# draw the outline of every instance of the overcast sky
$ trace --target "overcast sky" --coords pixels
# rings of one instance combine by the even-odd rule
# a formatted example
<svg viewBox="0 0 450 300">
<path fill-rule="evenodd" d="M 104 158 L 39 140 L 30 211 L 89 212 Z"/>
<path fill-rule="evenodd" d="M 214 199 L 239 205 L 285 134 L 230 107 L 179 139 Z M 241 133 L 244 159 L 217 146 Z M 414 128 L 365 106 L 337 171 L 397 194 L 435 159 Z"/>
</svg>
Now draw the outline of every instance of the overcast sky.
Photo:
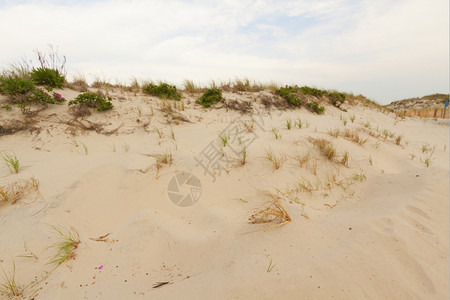
<svg viewBox="0 0 450 300">
<path fill-rule="evenodd" d="M 161 80 L 180 85 L 185 78 L 206 84 L 212 80 L 225 80 L 243 77 L 262 82 L 274 81 L 280 84 L 295 84 L 362 94 L 383 104 L 400 99 L 435 93 L 449 93 L 449 0 L 261 0 L 257 1 L 237 0 L 212 1 L 208 0 L 95 0 L 91 1 L 21 0 L 0 0 L 0 67 L 4 68 L 24 57 L 34 59 L 34 49 L 48 51 L 48 43 L 58 47 L 59 53 L 67 56 L 68 73 L 83 73 L 89 80 L 97 76 L 112 83 L 129 83 L 131 78 Z"/>
</svg>

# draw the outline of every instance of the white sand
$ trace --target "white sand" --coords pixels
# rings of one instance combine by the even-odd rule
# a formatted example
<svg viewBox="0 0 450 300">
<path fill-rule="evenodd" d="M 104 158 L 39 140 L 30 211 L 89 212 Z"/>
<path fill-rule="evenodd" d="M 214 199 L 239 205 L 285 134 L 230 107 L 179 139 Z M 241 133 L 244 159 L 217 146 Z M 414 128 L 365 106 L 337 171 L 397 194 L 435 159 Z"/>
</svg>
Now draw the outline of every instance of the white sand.
<svg viewBox="0 0 450 300">
<path fill-rule="evenodd" d="M 240 119 L 250 120 L 251 116 L 223 109 L 204 109 L 186 100 L 186 109 L 180 112 L 193 122 L 169 125 L 159 108 L 161 101 L 152 97 L 115 92 L 115 109 L 106 113 L 93 113 L 88 120 L 105 123 L 107 131 L 120 127 L 117 133 L 108 135 L 84 131 L 73 137 L 65 122 L 70 119 L 66 105 L 53 105 L 38 115 L 40 133 L 27 131 L 0 137 L 0 151 L 17 155 L 22 166 L 18 174 L 11 174 L 5 164 L 0 163 L 0 186 L 32 177 L 39 181 L 39 194 L 31 192 L 15 204 L 0 205 L 0 266 L 11 272 L 14 260 L 16 283 L 23 286 L 39 280 L 25 289 L 25 297 L 37 299 L 378 299 L 449 299 L 449 125 L 441 120 L 402 119 L 361 106 L 349 107 L 346 113 L 328 105 L 324 116 L 317 116 L 304 109 L 282 112 L 272 109 L 270 117 L 261 105 L 256 105 L 264 114 L 254 113 L 255 133 L 242 134 L 242 144 L 249 138 L 255 140 L 247 148 L 247 163 L 242 166 L 230 147 L 239 144 L 230 142 L 223 153 L 234 160 L 213 177 L 205 173 L 195 160 L 210 142 L 220 148 L 218 135 L 234 121 L 237 125 Z M 178 207 L 170 201 L 167 191 L 168 182 L 176 175 L 185 172 L 193 173 L 201 181 L 202 193 L 197 203 L 189 207 Z M 293 220 L 289 223 L 266 231 L 262 225 L 249 224 L 247 219 L 270 199 L 266 192 L 276 193 Z M 48 263 L 56 249 L 45 249 L 60 240 L 49 225 L 73 228 L 79 233 L 81 243 L 75 251 L 75 258 L 58 267 Z M 308 138 L 326 138 L 336 146 L 338 162 L 345 150 L 349 152 L 349 167 L 329 161 L 315 150 Z M 336 129 L 355 129 L 367 142 L 361 145 L 340 137 L 332 137 L 326 131 Z M 367 134 L 366 121 L 374 134 L 387 129 L 404 137 L 399 147 L 392 139 L 376 138 Z M 144 154 L 162 154 L 169 151 L 175 162 L 156 171 L 155 158 Z M 277 171 L 265 157 L 269 148 L 277 155 L 286 155 L 286 161 Z M 23 117 L 18 109 L 0 111 L 0 121 Z M 430 168 L 422 162 L 430 153 L 421 153 L 425 143 L 435 147 Z M 304 128 L 285 129 L 288 118 L 303 120 Z M 248 99 L 259 94 L 225 94 L 226 99 Z M 309 152 L 311 159 L 302 168 L 295 158 Z M 314 191 L 291 192 L 301 182 Z M 37 258 L 25 257 L 24 241 Z M 64 89 L 62 95 L 71 100 L 77 93 Z M 282 138 L 276 140 L 271 127 L 278 128 Z M 108 234 L 107 242 L 90 240 Z M 154 290 L 156 282 L 170 282 Z M 159 140 L 155 127 L 164 133 Z M 313 170 L 314 160 L 317 164 L 316 176 Z M 356 117 L 354 124 L 349 120 L 352 115 Z M 345 127 L 341 117 L 349 121 Z M 170 127 L 176 136 L 173 141 Z M 146 129 L 141 125 L 150 122 Z"/>
</svg>

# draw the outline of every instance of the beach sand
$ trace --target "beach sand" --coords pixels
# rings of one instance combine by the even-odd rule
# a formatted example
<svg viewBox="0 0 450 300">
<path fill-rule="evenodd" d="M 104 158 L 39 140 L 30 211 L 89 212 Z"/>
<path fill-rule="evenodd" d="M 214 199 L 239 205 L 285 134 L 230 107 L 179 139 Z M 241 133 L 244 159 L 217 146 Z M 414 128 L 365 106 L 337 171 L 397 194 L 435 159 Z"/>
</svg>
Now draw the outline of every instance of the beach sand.
<svg viewBox="0 0 450 300">
<path fill-rule="evenodd" d="M 449 299 L 449 122 L 441 119 L 400 118 L 394 114 L 359 105 L 343 105 L 347 112 L 326 104 L 325 115 L 316 115 L 303 108 L 292 110 L 267 109 L 259 100 L 269 92 L 241 93 L 224 93 L 225 99 L 253 102 L 252 112 L 244 114 L 226 107 L 205 109 L 195 103 L 196 95 L 183 94 L 183 104 L 110 88 L 115 108 L 105 113 L 94 112 L 83 120 L 70 115 L 66 104 L 50 106 L 36 116 L 27 129 L 17 133 L 0 136 L 0 152 L 17 155 L 21 165 L 17 175 L 0 161 L 0 187 L 21 184 L 25 195 L 14 204 L 0 203 L 0 264 L 6 273 L 14 272 L 16 284 L 24 288 L 24 298 L 43 299 L 404 299 Z M 78 234 L 80 241 L 69 260 L 60 265 L 48 263 L 58 250 L 52 246 L 62 240 L 51 226 Z M 290 216 L 265 223 L 252 224 L 272 200 L 278 202 Z M 0 110 L 0 125 L 25 119 L 17 106 L 10 111 Z M 319 139 L 325 139 L 332 143 L 335 153 L 329 160 L 318 148 Z M 66 89 L 59 91 L 66 99 L 72 99 L 79 93 Z M 185 207 L 175 205 L 181 197 L 191 195 Z M 170 182 L 187 176 L 193 181 L 175 184 Z M 224 148 L 219 136 L 227 133 L 228 141 Z M 268 153 L 282 165 L 277 170 Z M 292 120 L 292 129 L 286 129 L 286 120 Z M 341 161 L 348 152 L 348 166 Z M 359 142 L 352 140 L 351 134 L 359 136 Z M 294 126 L 300 118 L 303 127 Z M 165 165 L 163 158 L 174 161 Z M 243 148 L 247 155 L 243 164 Z M 179 121 L 183 116 L 189 122 Z"/>
</svg>

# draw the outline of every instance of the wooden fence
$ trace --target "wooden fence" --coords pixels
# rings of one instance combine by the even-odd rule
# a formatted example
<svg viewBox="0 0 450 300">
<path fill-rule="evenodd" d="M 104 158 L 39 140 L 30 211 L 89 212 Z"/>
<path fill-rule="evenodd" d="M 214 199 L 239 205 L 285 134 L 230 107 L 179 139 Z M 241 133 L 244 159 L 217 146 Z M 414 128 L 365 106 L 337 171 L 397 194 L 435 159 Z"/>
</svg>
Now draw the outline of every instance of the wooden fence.
<svg viewBox="0 0 450 300">
<path fill-rule="evenodd" d="M 396 113 L 400 116 L 416 117 L 427 118 L 443 118 L 444 110 L 444 108 L 432 108 L 430 109 L 417 109 L 401 110 L 397 110 Z M 450 119 L 450 115 L 448 107 L 445 114 L 445 119 Z"/>
</svg>

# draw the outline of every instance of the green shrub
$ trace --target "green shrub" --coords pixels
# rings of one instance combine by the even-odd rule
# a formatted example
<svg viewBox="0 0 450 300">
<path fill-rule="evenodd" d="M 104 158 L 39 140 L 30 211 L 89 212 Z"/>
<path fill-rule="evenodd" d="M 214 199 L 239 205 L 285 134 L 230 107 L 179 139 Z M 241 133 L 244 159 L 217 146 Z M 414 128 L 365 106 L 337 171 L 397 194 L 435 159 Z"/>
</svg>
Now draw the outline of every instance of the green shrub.
<svg viewBox="0 0 450 300">
<path fill-rule="evenodd" d="M 35 85 L 31 79 L 27 77 L 22 77 L 15 74 L 0 76 L 0 93 L 8 95 L 14 95 L 25 94 L 35 89 Z"/>
<path fill-rule="evenodd" d="M 32 92 L 28 93 L 25 98 L 27 104 L 39 104 L 43 105 L 50 104 L 61 103 L 65 101 L 66 99 L 61 96 L 60 94 L 52 92 L 50 95 L 51 89 L 46 88 L 48 89 L 45 91 L 39 88 L 35 88 Z"/>
<path fill-rule="evenodd" d="M 45 68 L 39 67 L 41 68 L 33 68 L 31 72 L 31 77 L 35 84 L 44 85 L 52 87 L 61 88 L 64 86 L 65 80 L 64 76 L 58 71 L 59 70 L 49 68 Z"/>
<path fill-rule="evenodd" d="M 305 95 L 311 95 L 316 97 L 320 97 L 326 94 L 327 93 L 325 90 L 321 90 L 316 88 L 312 88 L 307 86 L 304 86 L 298 89 Z"/>
<path fill-rule="evenodd" d="M 86 92 L 79 95 L 73 100 L 69 101 L 68 106 L 78 104 L 84 105 L 88 107 L 94 108 L 98 111 L 103 111 L 111 109 L 115 106 L 109 101 L 111 101 L 111 97 L 107 97 L 107 99 L 102 96 L 95 93 L 90 92 Z"/>
<path fill-rule="evenodd" d="M 337 107 L 341 107 L 339 106 L 345 101 L 346 97 L 344 93 L 336 92 L 328 92 L 327 95 L 331 101 L 332 104 Z"/>
<path fill-rule="evenodd" d="M 170 85 L 166 83 L 161 83 L 158 85 L 151 83 L 149 83 L 142 87 L 143 94 L 144 93 L 155 96 L 160 98 L 167 99 L 177 100 L 181 100 L 181 93 L 178 92 L 176 87 L 174 85 Z"/>
<path fill-rule="evenodd" d="M 221 90 L 214 88 L 210 89 L 207 89 L 206 91 L 196 102 L 204 107 L 209 107 L 214 104 L 220 102 L 224 100 Z"/>
<path fill-rule="evenodd" d="M 294 87 L 289 86 L 285 87 L 281 87 L 275 91 L 275 93 L 283 98 L 289 103 L 296 106 L 300 106 L 302 105 L 302 101 L 301 100 L 297 95 L 298 87 Z"/>
<path fill-rule="evenodd" d="M 309 103 L 309 109 L 314 112 L 320 115 L 323 114 L 325 110 L 324 106 L 319 106 L 319 104 L 315 101 L 313 101 Z"/>
</svg>

